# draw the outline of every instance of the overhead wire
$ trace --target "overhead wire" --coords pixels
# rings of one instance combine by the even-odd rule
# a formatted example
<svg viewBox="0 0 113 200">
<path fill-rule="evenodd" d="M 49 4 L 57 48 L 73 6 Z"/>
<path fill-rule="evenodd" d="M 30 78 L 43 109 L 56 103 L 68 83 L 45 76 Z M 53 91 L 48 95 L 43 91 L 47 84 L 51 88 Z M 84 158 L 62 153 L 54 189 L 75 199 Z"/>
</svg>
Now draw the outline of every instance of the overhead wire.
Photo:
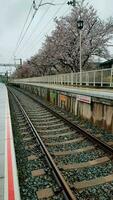
<svg viewBox="0 0 113 200">
<path fill-rule="evenodd" d="M 38 21 L 38 22 L 32 31 L 30 35 L 27 39 L 27 44 L 25 40 L 25 42 L 23 46 L 25 46 L 23 48 L 27 47 L 24 45 L 27 45 L 28 47 L 30 39 L 32 36 L 37 30 L 37 28 L 40 23 L 48 12 L 50 8 L 51 7 L 47 8 L 43 15 L 42 15 Z M 55 0 L 53 0 L 53 1 L 54 1 Z"/>
<path fill-rule="evenodd" d="M 32 36 L 37 30 L 37 26 L 40 24 L 44 17 L 47 13 L 50 8 L 51 7 L 47 8 L 47 9 L 43 15 L 38 21 L 38 22 L 33 30 L 30 35 L 27 39 L 27 43 L 25 42 L 22 49 L 22 52 L 24 48 L 25 49 L 27 45 L 28 47 L 29 45 L 29 40 L 31 43 L 30 39 Z M 55 0 L 53 0 L 51 4 L 51 2 L 49 3 L 40 4 L 42 5 L 40 6 L 47 5 L 53 5 L 55 6 L 58 5 L 56 6 L 61 5 L 62 6 L 63 5 L 67 2 L 66 1 L 62 3 L 54 3 Z M 59 11 L 59 8 L 58 9 Z M 26 46 L 25 46 L 25 45 L 26 45 Z"/>
<path fill-rule="evenodd" d="M 48 26 L 48 24 L 50 24 L 51 21 L 53 21 L 57 14 L 60 12 L 61 9 L 62 9 L 62 5 L 60 6 L 61 7 L 57 9 L 53 16 L 52 16 L 52 18 L 49 19 L 48 23 L 43 27 L 39 34 L 36 38 L 38 37 L 40 37 L 41 34 L 42 34 L 43 30 L 45 30 L 45 29 Z M 34 44 L 36 48 L 37 43 L 44 37 L 45 37 L 45 35 L 42 37 L 36 42 L 36 39 L 34 41 L 33 45 L 32 44 L 33 48 L 32 49 L 30 48 L 30 51 L 32 51 L 34 49 Z M 67 2 L 67 0 L 65 0 L 65 2 L 63 3 L 63 6 Z M 67 12 L 67 10 L 64 12 L 64 15 Z M 24 50 L 25 53 L 25 50 Z M 68 10 L 69 10 L 69 9 Z M 49 27 L 48 28 L 49 28 Z M 36 44 L 36 45 L 35 45 Z M 22 53 L 22 52 L 21 53 Z"/>
<path fill-rule="evenodd" d="M 32 47 L 34 48 L 30 49 L 32 51 L 33 49 L 34 51 L 37 45 L 41 40 L 42 39 L 46 36 L 44 34 L 36 43 L 36 40 L 34 44 L 36 45 Z M 49 27 L 48 28 L 45 34 L 49 33 L 48 32 Z M 46 25 L 43 29 L 44 31 L 45 27 L 47 27 L 48 25 L 47 23 Z M 67 9 L 64 13 L 64 14 L 67 13 Z M 41 31 L 39 36 L 40 38 L 41 33 Z M 49 24 L 51 20 L 52 21 L 51 19 L 49 22 Z"/>
<path fill-rule="evenodd" d="M 44 36 L 46 35 L 42 36 L 40 40 L 44 37 L 46 37 Z M 58 43 L 58 46 L 61 42 L 60 40 Z M 66 12 L 67 11 L 63 12 L 66 13 Z M 57 52 L 57 51 L 58 50 L 54 51 Z M 37 44 L 39 41 L 38 39 L 38 41 Z M 46 33 L 47 35 L 47 32 Z M 36 48 L 36 45 L 35 46 Z M 35 49 L 34 48 L 34 50 L 35 50 Z"/>
<path fill-rule="evenodd" d="M 23 32 L 27 23 L 32 10 L 32 4 L 31 6 L 26 19 L 21 31 L 20 36 L 19 34 L 19 38 L 17 42 L 16 46 L 15 50 L 16 49 L 21 38 L 23 34 Z"/>
<path fill-rule="evenodd" d="M 12 55 L 11 56 L 9 60 L 9 64 L 11 59 L 13 56 L 14 58 L 14 53 L 16 49 L 21 38 L 23 34 L 25 27 L 27 23 L 32 10 L 33 4 L 30 6 L 30 8 L 26 18 L 23 26 L 18 39 L 16 45 L 15 50 L 14 50 Z"/>
<path fill-rule="evenodd" d="M 28 13 L 27 17 L 23 26 L 21 32 L 19 36 L 19 38 L 17 42 L 15 50 L 13 54 L 14 55 L 16 53 L 25 37 L 29 28 L 30 27 L 35 16 L 41 5 L 43 5 L 42 2 L 44 0 L 40 0 L 40 4 L 39 2 L 38 7 L 34 12 L 29 24 L 28 25 L 26 29 L 25 28 L 27 23 L 32 10 L 33 7 L 34 9 L 33 4 L 33 2 Z M 55 16 L 60 10 L 65 3 L 66 5 L 67 0 L 63 3 L 59 3 L 59 4 L 58 3 L 54 5 L 60 5 L 61 5 L 61 7 L 57 9 L 57 10 L 54 15 L 49 21 L 46 25 L 46 26 L 43 27 L 42 32 L 44 28 L 45 29 L 48 25 L 48 23 L 49 23 L 53 20 Z M 41 31 L 39 35 L 40 36 L 41 35 Z M 25 29 L 25 33 L 24 31 Z M 34 1 L 35 3 L 35 0 Z M 34 46 L 33 47 L 34 49 Z"/>
<path fill-rule="evenodd" d="M 14 52 L 14 56 L 17 51 L 22 42 L 25 37 L 25 35 L 26 35 L 28 30 L 32 23 L 36 14 L 38 11 L 43 0 L 40 0 L 38 7 L 35 9 L 31 19 L 28 25 L 25 30 L 24 34 L 22 36 L 20 41 L 19 42 L 19 43 L 16 48 Z"/>
</svg>

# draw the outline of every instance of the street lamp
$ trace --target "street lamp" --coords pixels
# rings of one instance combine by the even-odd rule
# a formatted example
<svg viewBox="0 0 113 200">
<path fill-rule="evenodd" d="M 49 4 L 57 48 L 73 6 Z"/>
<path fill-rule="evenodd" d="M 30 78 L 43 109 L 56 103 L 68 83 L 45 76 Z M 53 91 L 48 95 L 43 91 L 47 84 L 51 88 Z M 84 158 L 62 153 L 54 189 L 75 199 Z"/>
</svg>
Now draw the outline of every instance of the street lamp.
<svg viewBox="0 0 113 200">
<path fill-rule="evenodd" d="M 81 31 L 83 28 L 83 19 L 82 21 L 81 19 L 77 21 L 77 27 L 80 31 L 80 85 L 82 85 L 82 68 L 81 55 Z"/>
</svg>

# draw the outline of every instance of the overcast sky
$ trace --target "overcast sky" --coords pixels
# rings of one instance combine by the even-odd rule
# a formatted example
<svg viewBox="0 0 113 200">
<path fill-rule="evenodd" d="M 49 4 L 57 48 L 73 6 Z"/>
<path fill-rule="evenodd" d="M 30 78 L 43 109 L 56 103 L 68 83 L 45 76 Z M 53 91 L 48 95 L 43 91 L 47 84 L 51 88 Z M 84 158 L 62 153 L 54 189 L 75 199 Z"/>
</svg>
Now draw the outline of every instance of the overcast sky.
<svg viewBox="0 0 113 200">
<path fill-rule="evenodd" d="M 0 63 L 9 63 L 7 62 L 13 63 L 13 54 L 16 47 L 17 42 L 19 38 L 20 33 L 24 24 L 29 10 L 32 2 L 32 0 L 0 0 Z M 54 24 L 53 20 L 56 16 L 58 17 L 66 15 L 71 11 L 71 7 L 67 5 L 66 4 L 67 0 L 44 0 L 41 2 L 45 2 L 64 3 L 65 1 L 65 5 L 50 6 L 44 6 L 39 9 L 34 19 L 34 20 L 27 33 L 21 44 L 15 53 L 17 58 L 21 58 L 25 60 L 29 58 L 38 51 L 44 41 L 45 37 L 45 35 L 49 34 L 52 32 L 50 31 L 54 29 Z M 95 9 L 97 10 L 98 14 L 102 19 L 106 20 L 108 17 L 113 16 L 113 0 L 85 0 L 87 1 L 94 6 Z M 40 0 L 36 0 L 37 6 Z M 2 67 L 0 67 L 0 71 L 4 71 Z M 30 16 L 31 17 L 33 12 L 32 12 Z M 111 50 L 112 52 L 112 47 Z"/>
</svg>

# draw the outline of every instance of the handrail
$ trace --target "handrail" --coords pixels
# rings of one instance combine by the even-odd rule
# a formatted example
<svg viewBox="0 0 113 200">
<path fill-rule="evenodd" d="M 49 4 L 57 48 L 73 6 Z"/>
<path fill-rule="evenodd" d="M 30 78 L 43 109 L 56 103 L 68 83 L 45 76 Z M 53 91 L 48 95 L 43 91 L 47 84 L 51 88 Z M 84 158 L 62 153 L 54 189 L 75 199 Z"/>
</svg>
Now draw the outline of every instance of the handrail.
<svg viewBox="0 0 113 200">
<path fill-rule="evenodd" d="M 68 73 L 62 74 L 50 75 L 38 77 L 27 78 L 21 79 L 10 79 L 9 83 L 10 82 L 15 83 L 45 83 L 54 84 L 58 84 L 65 85 L 63 84 L 72 85 L 79 85 L 80 83 L 80 72 L 76 72 L 78 73 Z M 95 86 L 97 85 L 102 87 L 107 85 L 108 87 L 112 87 L 112 84 L 113 68 L 109 68 L 111 69 L 101 69 L 89 71 L 82 71 L 82 75 L 81 73 L 82 79 L 82 85 L 84 85 L 91 86 L 89 85 Z"/>
</svg>

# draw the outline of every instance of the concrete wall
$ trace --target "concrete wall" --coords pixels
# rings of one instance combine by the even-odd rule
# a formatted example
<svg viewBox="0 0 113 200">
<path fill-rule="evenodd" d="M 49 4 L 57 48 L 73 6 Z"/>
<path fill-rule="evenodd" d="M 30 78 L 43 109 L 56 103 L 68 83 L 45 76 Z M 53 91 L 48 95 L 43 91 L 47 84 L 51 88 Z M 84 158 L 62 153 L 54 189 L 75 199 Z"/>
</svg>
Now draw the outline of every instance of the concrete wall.
<svg viewBox="0 0 113 200">
<path fill-rule="evenodd" d="M 53 89 L 51 89 L 35 86 L 35 90 L 33 85 L 22 85 L 21 83 L 21 88 L 22 88 L 42 97 L 44 99 L 68 111 L 69 112 L 73 113 L 73 114 L 81 117 L 81 118 L 89 120 L 95 124 L 112 132 L 113 134 L 113 101 L 109 100 L 101 99 L 95 97 L 91 97 L 78 95 L 82 97 L 80 98 L 84 100 L 83 101 L 79 99 L 77 95 L 69 93 L 64 93 L 61 91 L 57 91 Z M 89 100 L 86 104 L 86 102 L 84 102 L 85 98 L 89 98 Z"/>
</svg>

